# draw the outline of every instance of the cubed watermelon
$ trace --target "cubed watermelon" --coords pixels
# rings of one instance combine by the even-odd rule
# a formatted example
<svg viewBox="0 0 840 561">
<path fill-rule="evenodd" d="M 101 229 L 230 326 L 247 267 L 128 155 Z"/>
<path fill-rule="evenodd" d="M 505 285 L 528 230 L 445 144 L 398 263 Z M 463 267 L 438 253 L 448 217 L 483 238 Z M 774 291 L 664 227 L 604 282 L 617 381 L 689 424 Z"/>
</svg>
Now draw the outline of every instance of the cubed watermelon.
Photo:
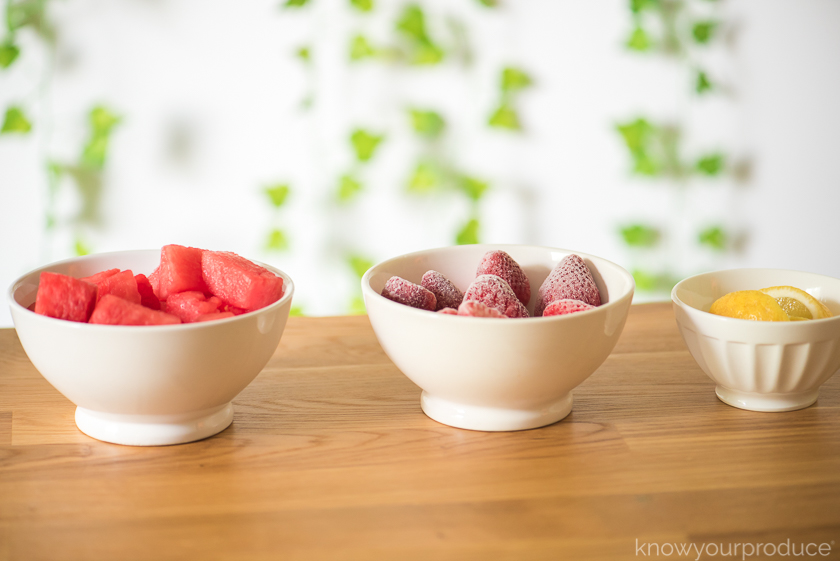
<svg viewBox="0 0 840 561">
<path fill-rule="evenodd" d="M 102 271 L 88 277 L 84 277 L 80 279 L 84 281 L 89 282 L 98 286 L 102 280 L 103 280 L 120 272 L 120 269 L 116 268 Z"/>
<path fill-rule="evenodd" d="M 160 300 L 166 300 L 172 294 L 187 291 L 209 292 L 202 275 L 202 256 L 203 250 L 196 248 L 173 245 L 164 246 L 161 251 L 161 260 L 160 265 L 156 271 L 151 273 L 157 277 L 152 282 L 153 287 L 158 284 L 156 294 Z"/>
<path fill-rule="evenodd" d="M 214 296 L 207 298 L 204 293 L 196 291 L 188 291 L 175 294 L 171 294 L 166 303 L 165 311 L 180 318 L 182 322 L 187 323 L 193 322 L 200 316 L 217 312 L 222 303 L 218 297 Z"/>
<path fill-rule="evenodd" d="M 98 286 L 97 302 L 106 295 L 110 294 L 124 299 L 132 303 L 141 304 L 141 297 L 134 274 L 131 270 L 125 270 L 100 280 Z"/>
<path fill-rule="evenodd" d="M 227 318 L 236 316 L 231 312 L 213 312 L 215 313 L 204 314 L 197 317 L 193 322 L 201 322 L 210 321 Z"/>
<path fill-rule="evenodd" d="M 120 325 L 152 325 L 181 324 L 180 319 L 173 315 L 160 311 L 153 310 L 110 294 L 107 294 L 97 303 L 88 323 L 95 324 Z"/>
<path fill-rule="evenodd" d="M 160 302 L 154 292 L 152 284 L 146 276 L 142 274 L 135 275 L 135 280 L 137 284 L 138 292 L 140 293 L 141 299 L 140 303 L 145 307 L 155 310 L 160 310 L 161 306 Z"/>
<path fill-rule="evenodd" d="M 202 267 L 204 279 L 210 292 L 230 305 L 250 311 L 264 307 L 280 299 L 283 295 L 283 279 L 264 268 L 234 253 L 228 252 L 204 251 L 202 255 Z"/>
<path fill-rule="evenodd" d="M 86 322 L 94 309 L 97 293 L 97 288 L 94 284 L 62 274 L 50 272 L 42 272 L 36 297 L 35 308 L 35 313 L 55 318 L 79 322 Z"/>
</svg>

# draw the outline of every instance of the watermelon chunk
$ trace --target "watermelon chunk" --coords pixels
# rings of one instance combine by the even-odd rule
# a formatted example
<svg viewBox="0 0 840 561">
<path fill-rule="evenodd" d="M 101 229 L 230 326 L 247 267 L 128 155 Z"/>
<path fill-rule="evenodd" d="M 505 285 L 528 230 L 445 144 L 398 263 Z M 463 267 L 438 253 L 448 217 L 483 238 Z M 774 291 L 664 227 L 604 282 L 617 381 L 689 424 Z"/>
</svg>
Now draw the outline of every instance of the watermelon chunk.
<svg viewBox="0 0 840 561">
<path fill-rule="evenodd" d="M 101 280 L 98 284 L 97 302 L 108 293 L 136 304 L 141 304 L 141 296 L 139 292 L 136 280 L 131 270 L 124 270 Z"/>
<path fill-rule="evenodd" d="M 80 279 L 84 281 L 89 282 L 98 286 L 103 280 L 120 272 L 121 269 L 115 268 L 103 271 L 102 271 L 88 277 L 84 277 Z"/>
<path fill-rule="evenodd" d="M 196 248 L 173 245 L 164 246 L 161 251 L 161 259 L 160 266 L 152 274 L 156 278 L 151 281 L 153 286 L 158 283 L 156 296 L 161 300 L 166 300 L 172 294 L 187 291 L 193 291 L 208 292 L 208 288 L 203 278 L 202 271 L 202 256 L 203 250 Z"/>
<path fill-rule="evenodd" d="M 135 275 L 135 279 L 141 299 L 140 304 L 148 308 L 155 310 L 159 310 L 162 308 L 159 300 L 155 294 L 152 284 L 146 276 L 142 274 Z"/>
<path fill-rule="evenodd" d="M 161 311 L 156 311 L 118 297 L 108 293 L 97 303 L 88 323 L 95 324 L 120 325 L 152 325 L 181 324 L 180 318 Z"/>
<path fill-rule="evenodd" d="M 210 321 L 227 318 L 236 316 L 231 312 L 213 312 L 215 313 L 204 314 L 197 317 L 193 322 L 201 322 Z"/>
<path fill-rule="evenodd" d="M 79 322 L 86 322 L 94 309 L 97 293 L 97 288 L 94 284 L 62 274 L 50 272 L 41 272 L 34 311 L 39 314 L 55 318 Z"/>
<path fill-rule="evenodd" d="M 172 294 L 166 302 L 166 312 L 178 316 L 182 322 L 187 323 L 194 322 L 200 316 L 218 312 L 222 302 L 218 297 L 212 296 L 208 299 L 202 292 L 194 291 L 188 291 L 175 294 Z"/>
<path fill-rule="evenodd" d="M 204 251 L 202 255 L 202 267 L 204 279 L 210 292 L 232 306 L 251 311 L 264 307 L 280 299 L 284 293 L 282 278 L 262 267 L 234 253 L 228 252 Z"/>
</svg>

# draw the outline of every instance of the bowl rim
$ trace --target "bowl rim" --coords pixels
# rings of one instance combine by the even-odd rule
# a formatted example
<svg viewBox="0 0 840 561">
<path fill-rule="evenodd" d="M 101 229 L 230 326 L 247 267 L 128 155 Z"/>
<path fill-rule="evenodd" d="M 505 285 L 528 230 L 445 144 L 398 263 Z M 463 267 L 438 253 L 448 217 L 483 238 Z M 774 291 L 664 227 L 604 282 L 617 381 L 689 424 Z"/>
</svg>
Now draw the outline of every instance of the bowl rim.
<svg viewBox="0 0 840 561">
<path fill-rule="evenodd" d="M 717 315 L 690 305 L 678 297 L 677 291 L 686 283 L 699 277 L 723 273 L 734 273 L 745 271 L 757 273 L 761 272 L 784 273 L 801 273 L 823 278 L 840 283 L 840 279 L 826 275 L 793 269 L 758 267 L 743 267 L 737 268 L 714 270 L 696 274 L 681 280 L 672 288 L 671 295 L 672 302 L 689 313 L 700 313 L 707 321 L 716 322 L 721 324 L 739 322 L 745 325 L 761 326 L 760 329 L 793 329 L 793 325 L 802 327 L 815 324 L 812 322 L 840 322 L 840 314 L 832 317 L 806 321 L 758 321 Z"/>
<path fill-rule="evenodd" d="M 382 296 L 370 286 L 370 279 L 377 269 L 394 261 L 431 254 L 443 250 L 459 251 L 457 248 L 487 248 L 487 250 L 502 250 L 507 251 L 508 248 L 527 248 L 564 253 L 568 255 L 573 253 L 581 257 L 600 262 L 612 267 L 629 282 L 629 290 L 617 298 L 592 309 L 574 313 L 547 317 L 539 316 L 530 316 L 526 318 L 518 318 L 511 324 L 531 324 L 535 322 L 553 322 L 569 321 L 582 314 L 590 314 L 607 311 L 612 308 L 616 307 L 628 299 L 632 300 L 635 290 L 635 281 L 632 275 L 625 269 L 616 263 L 595 255 L 578 251 L 548 246 L 525 244 L 502 244 L 484 243 L 478 244 L 452 245 L 426 249 L 403 254 L 388 258 L 377 263 L 368 269 L 362 277 L 361 284 L 363 296 L 380 298 L 382 303 L 404 313 L 419 314 L 423 317 L 437 319 L 431 321 L 450 321 L 452 317 L 462 321 L 482 322 L 482 325 L 510 325 L 510 322 L 486 322 L 491 318 L 449 315 L 410 307 L 390 300 Z"/>
<path fill-rule="evenodd" d="M 121 332 L 138 331 L 145 333 L 205 328 L 233 323 L 246 317 L 253 317 L 252 314 L 262 313 L 281 307 L 292 299 L 295 287 L 292 278 L 282 270 L 267 264 L 244 257 L 246 259 L 271 271 L 284 279 L 284 293 L 282 297 L 268 306 L 232 317 L 214 321 L 159 325 L 106 325 L 85 323 L 65 320 L 37 314 L 18 303 L 14 296 L 15 292 L 26 277 L 46 271 L 53 267 L 64 264 L 96 258 L 137 253 L 160 252 L 160 249 L 133 249 L 126 250 L 96 253 L 68 258 L 52 262 L 28 271 L 14 280 L 6 291 L 7 299 L 12 312 L 12 318 L 14 323 L 14 312 L 33 314 L 44 321 L 56 322 L 69 328 L 78 329 L 110 330 L 117 329 Z"/>
</svg>

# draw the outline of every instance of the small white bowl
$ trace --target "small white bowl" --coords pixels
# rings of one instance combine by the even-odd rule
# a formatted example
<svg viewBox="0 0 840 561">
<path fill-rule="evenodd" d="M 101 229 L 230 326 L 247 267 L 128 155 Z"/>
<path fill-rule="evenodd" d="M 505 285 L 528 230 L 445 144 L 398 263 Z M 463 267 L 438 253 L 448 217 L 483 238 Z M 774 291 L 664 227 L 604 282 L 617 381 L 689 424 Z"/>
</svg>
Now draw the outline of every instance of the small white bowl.
<svg viewBox="0 0 840 561">
<path fill-rule="evenodd" d="M 702 370 L 717 384 L 716 393 L 721 401 L 738 408 L 755 411 L 790 411 L 807 407 L 816 401 L 820 386 L 840 369 L 840 279 L 810 273 L 776 269 L 734 269 L 701 274 L 682 280 L 673 289 L 671 295 L 677 323 L 690 352 Z M 752 290 L 781 285 L 793 286 L 804 290 L 824 303 L 835 317 L 825 319 L 791 322 L 767 322 L 736 319 L 707 313 L 712 303 L 726 293 L 742 290 Z"/>
<path fill-rule="evenodd" d="M 400 370 L 422 389 L 421 408 L 430 418 L 447 425 L 473 430 L 508 431 L 535 428 L 556 422 L 568 415 L 572 407 L 571 391 L 593 373 L 612 351 L 624 326 L 635 287 L 632 276 L 621 267 L 603 259 L 583 253 L 545 247 L 516 245 L 465 245 L 422 251 L 390 259 L 371 268 L 362 278 L 362 289 L 371 324 L 385 352 Z M 431 269 L 441 272 L 463 291 L 475 277 L 480 260 L 487 251 L 503 249 L 518 262 L 529 278 L 532 294 L 528 309 L 532 313 L 538 289 L 553 267 L 568 254 L 575 253 L 583 258 L 592 273 L 604 303 L 595 309 L 563 316 L 516 319 L 499 319 L 453 316 L 416 309 L 389 300 L 379 295 L 387 280 L 395 275 L 419 284 L 424 273 Z"/>
<path fill-rule="evenodd" d="M 232 422 L 233 410 L 231 402 L 262 370 L 276 349 L 288 318 L 294 287 L 288 275 L 267 265 L 262 265 L 283 278 L 285 294 L 280 300 L 262 309 L 231 318 L 192 324 L 156 326 L 123 326 L 95 325 L 61 320 L 36 314 L 26 308 L 35 300 L 41 271 L 51 271 L 81 278 L 109 268 L 131 269 L 135 273 L 150 274 L 160 261 L 160 250 L 141 250 L 99 254 L 65 260 L 34 270 L 15 281 L 9 291 L 11 314 L 23 348 L 34 365 L 51 384 L 77 406 L 75 420 L 81 431 L 98 440 L 129 445 L 166 445 L 188 442 L 208 437 L 223 430 Z"/>
</svg>

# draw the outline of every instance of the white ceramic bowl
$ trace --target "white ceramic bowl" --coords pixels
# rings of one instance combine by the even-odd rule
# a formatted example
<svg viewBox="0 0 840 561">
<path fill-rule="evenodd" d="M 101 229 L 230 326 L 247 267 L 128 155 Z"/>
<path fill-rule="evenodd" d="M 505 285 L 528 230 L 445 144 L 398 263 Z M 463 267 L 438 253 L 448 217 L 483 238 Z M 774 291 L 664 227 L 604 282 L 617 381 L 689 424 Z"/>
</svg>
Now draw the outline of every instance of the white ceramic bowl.
<svg viewBox="0 0 840 561">
<path fill-rule="evenodd" d="M 25 308 L 35 300 L 40 273 L 48 270 L 81 278 L 112 267 L 149 275 L 159 262 L 160 250 L 138 250 L 93 255 L 61 261 L 35 270 L 14 281 L 9 291 L 11 314 L 23 348 L 34 365 L 51 384 L 77 406 L 75 417 L 78 428 L 88 435 L 103 441 L 133 445 L 163 445 L 194 441 L 220 432 L 233 421 L 232 401 L 262 370 L 276 349 L 287 321 L 294 289 L 293 281 L 280 270 L 263 265 L 283 278 L 285 294 L 280 300 L 260 310 L 226 319 L 192 324 L 157 326 L 123 326 L 93 325 L 56 319 L 36 314 Z"/>
<path fill-rule="evenodd" d="M 840 369 L 840 280 L 818 274 L 776 269 L 733 269 L 702 274 L 682 280 L 673 289 L 671 295 L 677 323 L 690 352 L 702 370 L 717 384 L 716 394 L 724 402 L 735 407 L 755 411 L 786 411 L 804 408 L 817 401 L 820 386 Z M 826 319 L 791 322 L 761 322 L 724 317 L 707 313 L 712 303 L 721 296 L 733 291 L 752 290 L 781 285 L 790 285 L 804 290 L 824 303 L 836 317 Z"/>
<path fill-rule="evenodd" d="M 624 326 L 635 287 L 632 276 L 621 267 L 603 259 L 583 253 L 545 247 L 514 245 L 466 245 L 417 252 L 390 259 L 371 268 L 362 278 L 362 289 L 371 324 L 385 352 L 400 370 L 422 389 L 421 407 L 429 417 L 444 424 L 473 430 L 500 431 L 529 429 L 553 423 L 567 416 L 572 407 L 571 391 L 593 373 L 612 351 Z M 558 261 L 570 253 L 578 253 L 592 272 L 604 303 L 595 309 L 563 316 L 516 319 L 489 319 L 446 315 L 412 308 L 386 299 L 379 294 L 388 279 L 395 275 L 419 284 L 423 274 L 431 268 L 442 273 L 464 291 L 475 277 L 476 270 L 483 255 L 496 248 L 506 251 L 520 264 L 530 280 L 532 294 L 528 309 L 532 313 L 539 287 Z"/>
</svg>

